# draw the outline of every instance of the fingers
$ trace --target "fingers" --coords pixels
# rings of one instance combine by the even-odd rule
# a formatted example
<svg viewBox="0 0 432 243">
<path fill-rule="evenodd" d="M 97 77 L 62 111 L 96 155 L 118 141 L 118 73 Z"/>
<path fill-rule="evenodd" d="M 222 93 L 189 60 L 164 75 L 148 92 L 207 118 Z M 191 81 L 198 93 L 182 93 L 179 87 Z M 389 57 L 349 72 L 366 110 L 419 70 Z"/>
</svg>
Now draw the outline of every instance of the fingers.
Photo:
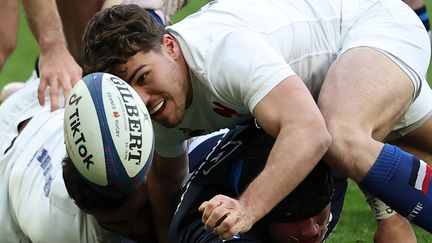
<svg viewBox="0 0 432 243">
<path fill-rule="evenodd" d="M 71 78 L 67 76 L 62 78 L 61 80 L 57 77 L 53 76 L 55 77 L 49 78 L 42 78 L 41 76 L 40 83 L 38 89 L 38 99 L 40 104 L 44 106 L 45 100 L 45 94 L 48 87 L 49 85 L 50 90 L 49 92 L 51 104 L 51 110 L 53 111 L 58 109 L 59 107 L 59 95 L 60 89 L 63 90 L 64 97 L 65 101 L 68 97 L 71 91 L 73 86 L 79 79 L 75 81 L 75 79 L 71 79 Z"/>
<path fill-rule="evenodd" d="M 51 107 L 51 111 L 54 111 L 58 109 L 59 108 L 58 99 L 58 82 L 59 81 L 55 80 L 51 82 L 50 83 L 50 93 Z"/>
<path fill-rule="evenodd" d="M 66 80 L 61 82 L 64 96 L 64 99 L 67 100 L 67 98 L 68 98 L 73 86 L 74 86 L 77 81 L 73 82 L 75 81 L 73 79 L 67 80 L 69 79 L 64 79 Z"/>
<path fill-rule="evenodd" d="M 59 104 L 59 94 L 61 93 L 60 89 L 62 89 L 65 101 L 67 99 L 73 87 L 82 77 L 82 69 L 75 61 L 66 48 L 57 48 L 53 47 L 45 52 L 41 52 L 39 60 L 40 80 L 38 91 L 38 100 L 41 105 L 45 105 L 45 94 L 48 87 L 50 88 L 49 94 L 51 102 L 51 110 L 54 111 L 64 104 Z"/>
<path fill-rule="evenodd" d="M 219 235 L 220 238 L 224 240 L 231 238 L 235 235 L 240 232 L 245 232 L 249 230 L 252 226 L 252 222 L 247 215 L 244 207 L 238 200 L 234 199 L 221 195 L 217 195 L 212 199 L 201 204 L 198 210 L 202 213 L 202 221 L 206 230 L 212 231 L 214 234 Z"/>
<path fill-rule="evenodd" d="M 43 106 L 45 103 L 45 91 L 47 87 L 47 82 L 49 82 L 45 79 L 41 78 L 40 81 L 38 88 L 38 100 L 41 106 Z"/>
</svg>

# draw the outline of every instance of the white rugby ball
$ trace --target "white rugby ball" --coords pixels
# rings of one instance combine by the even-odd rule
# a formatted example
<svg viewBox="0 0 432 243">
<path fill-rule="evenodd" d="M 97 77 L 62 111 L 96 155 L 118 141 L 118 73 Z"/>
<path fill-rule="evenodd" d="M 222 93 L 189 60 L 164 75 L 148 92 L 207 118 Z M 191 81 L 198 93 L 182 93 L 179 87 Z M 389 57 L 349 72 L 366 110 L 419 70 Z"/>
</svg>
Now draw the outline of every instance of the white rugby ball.
<svg viewBox="0 0 432 243">
<path fill-rule="evenodd" d="M 74 87 L 66 103 L 64 118 L 65 139 L 68 155 L 79 172 L 90 184 L 101 191 L 112 194 L 121 194 L 129 192 L 138 184 L 143 181 L 150 168 L 153 156 L 154 142 L 154 133 L 149 113 L 145 105 L 137 93 L 123 80 L 113 75 L 106 73 L 92 73 L 81 79 Z"/>
</svg>

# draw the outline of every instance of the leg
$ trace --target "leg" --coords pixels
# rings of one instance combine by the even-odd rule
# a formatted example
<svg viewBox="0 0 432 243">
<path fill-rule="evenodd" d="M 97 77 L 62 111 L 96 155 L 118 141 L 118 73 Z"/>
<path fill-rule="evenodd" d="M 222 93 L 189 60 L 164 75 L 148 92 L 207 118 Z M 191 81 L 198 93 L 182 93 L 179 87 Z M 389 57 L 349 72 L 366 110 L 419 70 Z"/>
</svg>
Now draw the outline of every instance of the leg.
<svg viewBox="0 0 432 243">
<path fill-rule="evenodd" d="M 67 1 L 63 1 L 57 0 L 57 5 L 62 22 L 65 35 L 69 48 L 69 50 L 72 55 L 79 64 L 81 64 L 80 58 L 82 49 L 82 43 L 81 39 L 83 35 L 86 26 L 88 22 L 94 14 L 100 10 L 104 2 L 103 0 L 85 0 Z"/>
<path fill-rule="evenodd" d="M 346 52 L 334 62 L 329 70 L 321 91 L 318 103 L 334 142 L 324 158 L 330 165 L 348 175 L 361 184 L 365 189 L 381 199 L 404 216 L 408 216 L 415 222 L 428 231 L 432 231 L 431 222 L 426 216 L 432 209 L 431 195 L 418 190 L 406 182 L 410 180 L 414 157 L 391 145 L 385 145 L 381 142 L 389 133 L 411 103 L 414 87 L 410 79 L 401 68 L 381 52 L 370 48 L 358 47 Z M 419 204 L 422 209 L 418 211 Z M 409 214 L 415 212 L 415 216 Z"/>
<path fill-rule="evenodd" d="M 16 45 L 18 31 L 19 13 L 18 4 L 18 0 L 6 0 L 2 2 L 2 6 L 0 9 L 1 15 L 4 21 L 0 21 L 0 34 L 1 38 L 0 43 L 0 71 L 1 71 L 5 62 L 15 49 Z"/>
<path fill-rule="evenodd" d="M 319 106 L 333 139 L 331 147 L 325 156 L 325 160 L 333 167 L 344 174 L 348 175 L 358 182 L 363 178 L 378 156 L 383 146 L 382 141 L 406 110 L 410 104 L 413 91 L 413 86 L 407 75 L 383 54 L 371 48 L 360 47 L 349 50 L 335 61 L 330 68 L 322 87 L 318 101 Z"/>
<path fill-rule="evenodd" d="M 386 243 L 391 242 L 398 243 L 396 242 L 405 243 L 416 243 L 417 240 L 410 224 L 406 219 L 398 214 L 395 215 L 387 219 L 377 220 L 377 228 L 374 237 L 374 243 Z"/>
<path fill-rule="evenodd" d="M 416 242 L 416 238 L 408 221 L 399 215 L 391 216 L 392 211 L 387 205 L 382 205 L 381 209 L 375 210 L 375 212 L 379 211 L 381 216 L 376 217 L 377 219 L 377 227 L 374 238 L 375 242 Z M 396 140 L 389 142 L 392 144 L 398 146 L 404 150 L 416 156 L 429 164 L 432 164 L 432 134 L 427 131 L 432 131 L 432 118 L 429 118 L 424 124 L 407 135 Z M 390 212 L 385 212 L 383 208 L 390 209 Z M 379 200 L 379 199 L 373 197 L 372 201 Z M 375 207 L 376 203 L 374 203 Z"/>
<path fill-rule="evenodd" d="M 411 132 L 405 136 L 396 140 L 388 142 L 399 147 L 406 151 L 415 155 L 430 165 L 432 165 L 432 117 L 430 117 L 425 123 L 418 128 Z"/>
</svg>

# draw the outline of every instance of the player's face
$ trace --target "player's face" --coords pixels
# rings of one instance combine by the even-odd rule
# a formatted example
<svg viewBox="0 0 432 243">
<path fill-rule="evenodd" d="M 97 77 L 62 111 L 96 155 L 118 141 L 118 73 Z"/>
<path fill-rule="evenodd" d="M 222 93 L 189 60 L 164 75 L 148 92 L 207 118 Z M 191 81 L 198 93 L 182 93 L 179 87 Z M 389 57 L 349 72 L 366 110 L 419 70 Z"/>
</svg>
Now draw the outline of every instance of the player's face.
<svg viewBox="0 0 432 243">
<path fill-rule="evenodd" d="M 92 213 L 102 227 L 110 231 L 118 233 L 124 236 L 139 242 L 151 242 L 152 238 L 151 237 L 154 233 L 151 226 L 151 213 L 147 193 L 146 183 L 143 183 L 132 192 L 125 203 L 118 209 L 108 212 L 100 212 Z"/>
<path fill-rule="evenodd" d="M 330 205 L 329 205 L 320 212 L 320 213 L 310 218 L 306 219 L 302 221 L 290 223 L 282 223 L 274 224 L 270 226 L 270 233 L 273 238 L 275 238 L 275 241 L 279 243 L 292 243 L 296 242 L 309 243 L 318 243 L 323 241 L 323 238 L 326 232 L 329 219 L 330 211 Z"/>
<path fill-rule="evenodd" d="M 121 71 L 125 67 L 126 73 L 120 76 L 128 82 L 138 93 L 146 105 L 150 113 L 153 120 L 167 127 L 173 127 L 180 123 L 183 118 L 186 109 L 190 104 L 192 96 L 192 90 L 190 86 L 190 75 L 178 45 L 171 36 L 165 35 L 161 45 L 162 49 L 160 53 L 153 51 L 147 53 L 139 52 L 130 58 L 127 63 L 119 67 Z"/>
</svg>

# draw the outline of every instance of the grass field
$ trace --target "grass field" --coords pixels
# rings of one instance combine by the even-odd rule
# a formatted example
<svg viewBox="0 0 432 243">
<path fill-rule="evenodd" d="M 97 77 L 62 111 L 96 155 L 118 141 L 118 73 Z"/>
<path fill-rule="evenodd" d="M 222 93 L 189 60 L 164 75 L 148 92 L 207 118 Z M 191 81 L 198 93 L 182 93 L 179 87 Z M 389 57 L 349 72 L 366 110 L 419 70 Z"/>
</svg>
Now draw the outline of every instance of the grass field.
<svg viewBox="0 0 432 243">
<path fill-rule="evenodd" d="M 350 180 L 349 187 L 341 220 L 336 229 L 327 242 L 328 243 L 353 243 L 373 242 L 373 236 L 375 223 L 370 210 L 357 186 Z M 0 75 L 0 89 L 7 83 L 14 81 L 25 81 L 29 76 L 33 69 L 38 50 L 36 43 L 31 34 L 25 21 L 23 14 L 21 14 L 20 28 L 17 48 L 4 67 L 3 71 Z M 200 7 L 204 0 L 193 0 L 188 6 L 180 11 L 172 20 L 177 21 L 184 16 Z M 423 243 L 428 243 L 432 242 L 432 235 L 415 226 L 415 231 L 418 238 L 418 242 Z M 430 0 L 426 4 L 431 4 Z"/>
</svg>

